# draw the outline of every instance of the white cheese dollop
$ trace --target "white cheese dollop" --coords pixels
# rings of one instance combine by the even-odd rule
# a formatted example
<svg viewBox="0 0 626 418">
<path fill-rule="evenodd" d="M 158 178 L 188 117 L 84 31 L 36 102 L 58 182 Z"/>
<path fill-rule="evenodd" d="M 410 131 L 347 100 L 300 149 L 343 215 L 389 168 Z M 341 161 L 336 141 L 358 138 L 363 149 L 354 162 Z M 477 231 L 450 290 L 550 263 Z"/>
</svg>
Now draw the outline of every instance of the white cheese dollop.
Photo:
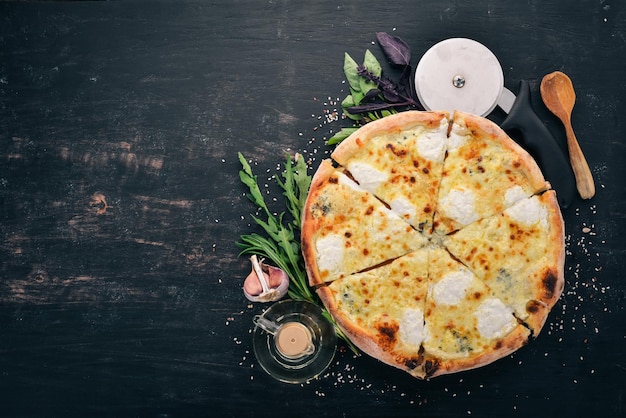
<svg viewBox="0 0 626 418">
<path fill-rule="evenodd" d="M 456 150 L 467 142 L 469 137 L 468 132 L 466 128 L 454 123 L 452 127 L 451 131 L 447 139 L 447 148 L 448 152 Z"/>
<path fill-rule="evenodd" d="M 432 293 L 431 295 L 435 303 L 439 305 L 456 305 L 464 298 L 467 290 L 473 279 L 473 275 L 467 268 L 463 268 L 448 274 L 438 281 L 432 288 Z"/>
<path fill-rule="evenodd" d="M 515 220 L 526 225 L 532 225 L 538 223 L 543 227 L 547 227 L 548 223 L 548 211 L 541 203 L 537 196 L 533 196 L 532 198 L 524 199 L 519 201 L 509 208 L 505 210 L 506 214 Z"/>
<path fill-rule="evenodd" d="M 316 246 L 318 266 L 320 272 L 327 271 L 332 274 L 337 273 L 343 264 L 344 241 L 341 236 L 333 234 L 322 238 L 317 241 Z"/>
<path fill-rule="evenodd" d="M 500 300 L 496 298 L 491 298 L 482 302 L 474 314 L 477 320 L 477 326 L 478 330 L 483 337 L 491 339 L 503 337 L 517 326 L 517 322 L 511 310 Z"/>
<path fill-rule="evenodd" d="M 521 186 L 516 185 L 506 190 L 505 195 L 505 202 L 506 206 L 511 206 L 515 203 L 519 201 L 528 197 L 528 194 L 523 190 Z"/>
<path fill-rule="evenodd" d="M 388 179 L 387 174 L 369 164 L 360 162 L 355 162 L 348 165 L 348 169 L 352 175 L 358 182 L 360 186 L 366 190 L 373 192 L 383 183 Z"/>
<path fill-rule="evenodd" d="M 404 309 L 404 311 L 400 322 L 399 331 L 399 339 L 406 344 L 418 346 L 423 342 L 425 338 L 424 313 L 421 309 L 417 308 Z"/>
<path fill-rule="evenodd" d="M 463 225 L 467 225 L 479 219 L 478 213 L 476 212 L 475 205 L 475 196 L 472 191 L 460 189 L 453 189 L 440 200 L 440 210 L 448 217 Z"/>
<path fill-rule="evenodd" d="M 339 184 L 350 188 L 360 192 L 366 191 L 355 182 L 346 175 L 345 174 L 339 173 L 338 177 L 339 181 Z"/>
<path fill-rule="evenodd" d="M 407 220 L 411 220 L 415 217 L 416 211 L 416 207 L 407 199 L 403 197 L 399 197 L 389 202 L 389 205 L 393 212 L 397 214 L 402 218 Z"/>
<path fill-rule="evenodd" d="M 448 122 L 445 117 L 441 122 L 439 128 L 435 130 L 428 131 L 419 136 L 416 143 L 418 153 L 425 159 L 435 162 L 443 162 L 447 137 Z"/>
</svg>

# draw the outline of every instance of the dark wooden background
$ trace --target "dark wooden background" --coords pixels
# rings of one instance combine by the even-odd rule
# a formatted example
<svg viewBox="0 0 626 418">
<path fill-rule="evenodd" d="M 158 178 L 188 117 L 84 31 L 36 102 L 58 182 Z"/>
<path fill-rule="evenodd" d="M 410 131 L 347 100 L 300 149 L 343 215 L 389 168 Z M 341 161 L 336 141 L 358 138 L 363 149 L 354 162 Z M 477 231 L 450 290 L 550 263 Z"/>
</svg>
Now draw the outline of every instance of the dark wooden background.
<svg viewBox="0 0 626 418">
<path fill-rule="evenodd" d="M 430 416 L 618 417 L 626 415 L 625 227 L 626 129 L 626 11 L 622 0 L 528 1 L 443 0 L 435 1 L 226 1 L 0 2 L 0 417 L 91 417 Z M 252 317 L 266 306 L 246 302 L 240 289 L 249 266 L 234 244 L 241 234 L 257 231 L 251 222 L 252 207 L 238 178 L 238 150 L 250 159 L 263 187 L 271 191 L 285 152 L 305 154 L 313 171 L 329 150 L 323 140 L 348 122 L 331 120 L 347 90 L 341 71 L 344 51 L 359 60 L 367 47 L 383 61 L 373 33 L 383 30 L 402 37 L 412 48 L 414 63 L 435 42 L 453 36 L 471 37 L 487 45 L 502 61 L 507 86 L 516 91 L 518 80 L 530 80 L 535 109 L 563 145 L 564 130 L 539 102 L 538 83 L 545 74 L 559 69 L 572 77 L 578 98 L 572 122 L 596 180 L 597 196 L 591 201 L 578 200 L 564 213 L 567 230 L 566 289 L 539 338 L 513 355 L 482 369 L 422 382 L 364 356 L 356 358 L 342 346 L 325 375 L 305 385 L 284 385 L 267 376 L 256 363 L 251 344 Z"/>
</svg>

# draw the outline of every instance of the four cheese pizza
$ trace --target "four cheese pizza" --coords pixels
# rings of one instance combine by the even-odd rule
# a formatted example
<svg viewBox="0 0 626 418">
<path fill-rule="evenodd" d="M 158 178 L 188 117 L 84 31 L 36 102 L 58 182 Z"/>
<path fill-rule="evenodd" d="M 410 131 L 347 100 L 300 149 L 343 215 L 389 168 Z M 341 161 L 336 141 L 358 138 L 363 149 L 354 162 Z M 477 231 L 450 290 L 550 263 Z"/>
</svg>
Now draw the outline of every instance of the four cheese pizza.
<svg viewBox="0 0 626 418">
<path fill-rule="evenodd" d="M 302 249 L 310 282 L 339 327 L 365 353 L 421 379 L 481 367 L 513 352 L 539 333 L 563 289 L 564 277 L 564 225 L 556 197 L 532 157 L 489 120 L 469 114 L 460 113 L 407 111 L 369 123 L 354 133 L 337 147 L 329 160 L 324 160 L 314 175 L 303 213 L 302 228 Z"/>
</svg>

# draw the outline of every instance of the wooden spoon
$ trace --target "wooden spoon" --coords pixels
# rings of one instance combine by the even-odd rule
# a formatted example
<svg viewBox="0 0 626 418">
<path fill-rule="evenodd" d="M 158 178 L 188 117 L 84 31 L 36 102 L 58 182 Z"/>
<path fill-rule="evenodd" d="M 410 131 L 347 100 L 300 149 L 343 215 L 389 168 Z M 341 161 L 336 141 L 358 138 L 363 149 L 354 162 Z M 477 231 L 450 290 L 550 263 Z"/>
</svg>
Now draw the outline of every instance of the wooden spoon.
<svg viewBox="0 0 626 418">
<path fill-rule="evenodd" d="M 583 199 L 591 199 L 595 194 L 595 187 L 593 178 L 586 160 L 578 143 L 571 124 L 571 115 L 574 105 L 576 97 L 571 80 L 566 74 L 556 71 L 545 76 L 542 81 L 540 87 L 540 92 L 544 103 L 548 109 L 562 121 L 566 131 L 567 142 L 570 160 L 576 180 L 577 189 L 580 195 Z"/>
</svg>

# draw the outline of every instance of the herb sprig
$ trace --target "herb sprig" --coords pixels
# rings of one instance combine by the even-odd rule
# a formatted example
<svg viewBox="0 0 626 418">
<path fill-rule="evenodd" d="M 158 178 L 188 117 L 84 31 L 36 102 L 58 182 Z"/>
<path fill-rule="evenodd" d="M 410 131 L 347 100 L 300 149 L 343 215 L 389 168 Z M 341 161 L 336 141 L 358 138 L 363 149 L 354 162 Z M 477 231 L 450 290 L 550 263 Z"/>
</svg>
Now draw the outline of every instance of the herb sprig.
<svg viewBox="0 0 626 418">
<path fill-rule="evenodd" d="M 308 285 L 308 280 L 299 242 L 299 237 L 301 225 L 301 216 L 312 178 L 307 172 L 307 167 L 303 157 L 297 155 L 294 161 L 288 153 L 282 177 L 274 177 L 277 183 L 282 190 L 287 210 L 292 220 L 285 219 L 286 212 L 275 215 L 270 211 L 259 187 L 256 175 L 242 153 L 237 154 L 242 167 L 239 173 L 240 181 L 247 186 L 249 190 L 247 196 L 263 213 L 265 221 L 258 216 L 253 216 L 255 223 L 262 227 L 267 236 L 254 233 L 241 236 L 237 245 L 241 250 L 240 255 L 253 254 L 266 258 L 288 275 L 290 279 L 290 285 L 288 291 L 289 297 L 295 300 L 304 300 L 314 303 L 322 308 L 324 316 L 334 324 L 338 336 L 343 339 L 354 353 L 358 355 L 358 350 L 337 325 L 317 296 Z"/>
<path fill-rule="evenodd" d="M 357 126 L 343 128 L 334 135 L 327 141 L 328 145 L 338 144 L 349 136 L 359 128 L 358 124 L 382 118 L 403 109 L 409 108 L 422 109 L 417 97 L 412 79 L 411 55 L 409 45 L 399 37 L 390 35 L 384 32 L 377 32 L 376 37 L 383 52 L 390 63 L 401 68 L 401 74 L 397 82 L 382 75 L 382 65 L 371 52 L 367 49 L 361 66 L 345 52 L 343 69 L 350 88 L 350 93 L 341 103 L 344 116 L 356 122 Z"/>
<path fill-rule="evenodd" d="M 292 217 L 291 222 L 285 221 L 285 211 L 276 216 L 271 213 L 259 188 L 257 180 L 243 154 L 238 153 L 239 160 L 243 168 L 239 173 L 240 179 L 248 188 L 250 192 L 247 196 L 257 207 L 263 211 L 267 221 L 257 216 L 253 216 L 255 223 L 262 227 L 266 233 L 267 237 L 255 233 L 241 236 L 241 242 L 236 244 L 242 249 L 241 254 L 254 254 L 271 260 L 275 265 L 288 274 L 292 284 L 288 293 L 291 298 L 316 302 L 306 282 L 307 278 L 296 233 L 300 229 L 301 211 L 312 179 L 306 173 L 306 165 L 303 158 L 297 158 L 294 166 L 291 157 L 287 154 L 283 180 L 275 177 L 277 182 L 283 191 L 287 208 Z"/>
</svg>

